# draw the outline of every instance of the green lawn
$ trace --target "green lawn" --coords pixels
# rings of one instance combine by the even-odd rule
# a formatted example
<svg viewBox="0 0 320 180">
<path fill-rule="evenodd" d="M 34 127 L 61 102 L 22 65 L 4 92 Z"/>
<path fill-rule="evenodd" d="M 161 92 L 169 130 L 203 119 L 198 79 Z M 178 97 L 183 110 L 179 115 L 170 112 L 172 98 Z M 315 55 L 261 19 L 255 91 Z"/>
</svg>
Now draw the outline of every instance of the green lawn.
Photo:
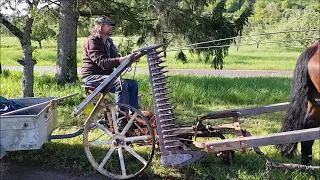
<svg viewBox="0 0 320 180">
<path fill-rule="evenodd" d="M 233 78 L 211 77 L 203 77 L 187 75 L 173 75 L 170 79 L 173 100 L 176 104 L 177 123 L 183 125 L 191 125 L 197 117 L 204 115 L 209 112 L 228 109 L 248 107 L 275 103 L 288 102 L 291 84 L 291 78 L 277 77 Z M 245 153 L 237 152 L 233 165 L 227 165 L 223 164 L 220 158 L 216 157 L 214 153 L 209 153 L 200 161 L 181 169 L 165 168 L 161 165 L 160 158 L 160 154 L 158 149 L 149 168 L 143 172 L 141 179 L 262 179 L 265 175 L 265 165 L 266 161 L 260 156 L 249 150 Z M 4 160 L 18 162 L 26 165 L 31 164 L 38 166 L 59 169 L 67 169 L 71 171 L 90 172 L 95 172 L 91 165 L 87 159 L 82 146 L 82 136 L 71 139 L 57 140 L 46 143 L 40 150 L 13 152 L 6 156 Z M 73 93 L 83 91 L 79 82 L 62 86 L 57 85 L 56 81 L 53 74 L 45 74 L 35 73 L 35 96 L 62 96 Z M 280 112 L 266 115 L 254 116 L 242 119 L 241 126 L 250 132 L 254 135 L 264 135 L 278 132 L 285 114 L 286 113 Z M 84 121 L 84 117 L 76 118 L 72 117 L 73 111 L 81 102 L 81 97 L 80 96 L 64 101 L 59 106 L 59 127 L 53 134 L 60 134 L 74 132 L 79 128 L 81 128 Z M 17 97 L 21 96 L 21 90 L 22 72 L 6 71 L 0 77 L 1 87 L 0 91 L 2 96 L 9 97 Z M 299 180 L 312 179 L 311 173 L 294 170 L 288 170 L 272 169 L 269 174 L 270 179 L 292 179 Z M 298 156 L 291 159 L 281 157 L 279 152 L 272 146 L 262 147 L 262 151 L 272 160 L 282 162 L 299 163 L 300 158 Z M 138 74 L 135 79 L 139 82 L 140 89 L 140 93 L 147 94 L 151 92 L 151 88 L 150 81 L 147 75 Z M 313 146 L 314 162 L 316 165 L 320 165 L 320 145 L 318 140 Z M 151 96 L 146 96 L 144 100 L 149 107 L 152 103 Z M 212 141 L 212 138 L 204 138 L 201 140 Z M 107 152 L 98 151 L 102 156 Z M 318 178 L 320 175 L 319 170 L 317 172 Z M 211 124 L 217 123 L 212 120 Z M 145 150 L 141 149 L 142 154 Z"/>
<path fill-rule="evenodd" d="M 258 49 L 254 46 L 241 47 L 237 50 L 234 46 L 230 49 L 229 54 L 224 60 L 224 69 L 235 69 L 242 70 L 246 69 L 255 70 L 293 70 L 295 66 L 296 61 L 303 49 L 299 48 L 286 47 L 277 45 L 260 45 Z M 20 44 L 17 38 L 13 37 L 1 37 L 1 64 L 15 66 L 20 65 L 15 61 L 22 58 L 22 53 Z M 37 66 L 55 66 L 56 62 L 57 53 L 56 40 L 51 39 L 43 41 L 43 48 L 41 49 L 37 48 L 33 54 L 37 61 Z M 189 63 L 184 64 L 181 62 L 174 59 L 176 52 L 169 52 L 166 59 L 170 68 L 210 68 L 210 63 L 205 63 L 203 58 L 201 61 L 196 55 L 192 56 L 188 51 L 185 51 Z M 82 49 L 85 38 L 78 38 L 77 55 L 78 66 L 81 66 Z M 142 58 L 137 67 L 147 67 L 147 63 L 145 58 Z M 117 44 L 121 41 L 121 37 L 114 37 L 115 44 Z M 33 42 L 34 47 L 39 45 L 37 43 Z"/>
</svg>

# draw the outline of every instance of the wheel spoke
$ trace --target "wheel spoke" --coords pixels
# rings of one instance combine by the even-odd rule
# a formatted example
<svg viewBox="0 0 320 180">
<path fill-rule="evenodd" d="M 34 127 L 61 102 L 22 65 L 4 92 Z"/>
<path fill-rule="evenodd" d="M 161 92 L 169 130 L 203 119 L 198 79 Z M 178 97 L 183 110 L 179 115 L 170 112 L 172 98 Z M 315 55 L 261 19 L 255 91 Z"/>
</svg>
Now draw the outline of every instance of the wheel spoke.
<svg viewBox="0 0 320 180">
<path fill-rule="evenodd" d="M 126 170 L 124 162 L 123 151 L 122 153 L 122 148 L 118 148 L 118 151 L 120 163 L 122 174 L 124 176 L 128 175 L 126 174 Z"/>
<path fill-rule="evenodd" d="M 133 150 L 132 148 L 126 145 L 122 146 L 131 154 L 141 162 L 145 165 L 147 164 L 147 161 Z"/>
<path fill-rule="evenodd" d="M 109 131 L 109 130 L 99 123 L 95 121 L 94 120 L 94 124 L 101 129 L 108 135 L 111 137 L 114 135 Z"/>
<path fill-rule="evenodd" d="M 125 135 L 126 134 L 128 130 L 131 126 L 135 119 L 138 115 L 138 114 L 139 113 L 135 112 L 127 124 L 124 128 L 121 133 L 121 135 Z"/>
<path fill-rule="evenodd" d="M 119 133 L 118 129 L 118 125 L 116 115 L 116 111 L 115 113 L 116 108 L 113 106 L 111 106 L 110 109 L 111 109 L 112 117 L 113 125 L 115 133 Z"/>
<path fill-rule="evenodd" d="M 152 136 L 150 135 L 145 135 L 143 136 L 128 137 L 126 138 L 125 139 L 126 142 L 130 142 L 142 140 L 148 140 L 152 138 Z"/>
<path fill-rule="evenodd" d="M 113 142 L 110 140 L 104 140 L 102 141 L 93 141 L 88 143 L 88 146 L 93 147 L 91 146 L 95 146 L 102 145 L 110 144 Z"/>
<path fill-rule="evenodd" d="M 111 156 L 115 149 L 115 148 L 113 145 L 110 150 L 109 150 L 107 154 L 102 161 L 99 166 L 99 169 L 103 169 L 104 166 Z"/>
<path fill-rule="evenodd" d="M 134 177 L 143 171 L 151 161 L 154 154 L 155 145 L 154 144 L 155 139 L 153 130 L 144 114 L 129 105 L 118 103 L 102 105 L 98 115 L 96 116 L 89 117 L 83 132 L 84 136 L 83 141 L 84 150 L 90 162 L 97 171 L 104 175 L 109 179 L 115 178 L 120 179 L 126 179 Z M 144 145 L 149 145 L 152 144 L 152 148 L 147 147 L 148 153 L 140 151 L 139 146 Z M 102 153 L 98 154 L 96 148 L 103 148 L 104 150 Z M 127 113 L 128 109 L 131 113 Z M 123 120 L 121 124 L 118 122 Z"/>
</svg>

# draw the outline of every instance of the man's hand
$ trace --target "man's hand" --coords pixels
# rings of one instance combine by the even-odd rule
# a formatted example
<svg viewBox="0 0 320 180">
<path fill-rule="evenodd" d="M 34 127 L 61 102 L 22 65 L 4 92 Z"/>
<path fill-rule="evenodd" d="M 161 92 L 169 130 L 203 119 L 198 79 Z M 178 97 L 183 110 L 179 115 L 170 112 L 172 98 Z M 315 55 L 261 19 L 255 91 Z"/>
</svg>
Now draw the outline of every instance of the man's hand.
<svg viewBox="0 0 320 180">
<path fill-rule="evenodd" d="M 137 54 L 130 54 L 126 56 L 122 57 L 119 58 L 119 62 L 122 63 L 123 62 L 128 58 L 132 56 L 134 56 L 131 58 L 134 58 L 135 62 L 139 62 L 140 58 L 146 54 L 147 53 L 141 53 Z"/>
<path fill-rule="evenodd" d="M 143 51 L 138 54 L 136 54 L 134 58 L 136 59 L 136 62 L 138 62 L 142 56 L 143 56 L 148 53 L 145 51 L 146 52 Z"/>
<path fill-rule="evenodd" d="M 128 56 L 120 57 L 119 60 L 120 64 L 124 62 L 125 60 L 131 56 L 132 55 L 126 55 Z"/>
</svg>

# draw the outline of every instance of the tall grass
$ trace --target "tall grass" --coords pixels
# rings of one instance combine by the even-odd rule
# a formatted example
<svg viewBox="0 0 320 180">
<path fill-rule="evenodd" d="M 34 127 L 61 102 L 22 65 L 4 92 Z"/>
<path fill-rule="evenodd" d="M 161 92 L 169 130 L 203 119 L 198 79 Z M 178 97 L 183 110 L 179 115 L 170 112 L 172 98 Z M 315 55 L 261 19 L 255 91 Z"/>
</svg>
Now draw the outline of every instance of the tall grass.
<svg viewBox="0 0 320 180">
<path fill-rule="evenodd" d="M 236 48 L 234 47 L 230 48 L 229 55 L 224 60 L 224 69 L 236 69 L 241 70 L 245 69 L 278 70 L 293 70 L 298 57 L 303 50 L 304 49 L 298 48 L 287 47 L 276 45 L 260 45 L 260 47 L 251 46 Z M 13 37 L 1 37 L 1 64 L 6 65 L 15 66 L 20 65 L 15 61 L 22 58 L 22 52 L 20 44 L 17 38 Z M 34 53 L 34 56 L 37 61 L 36 66 L 56 66 L 57 53 L 56 40 L 51 39 L 43 41 L 43 48 L 41 49 L 37 48 Z M 166 59 L 170 68 L 210 68 L 210 60 L 206 64 L 204 57 L 199 57 L 196 55 L 191 55 L 187 50 L 186 52 L 188 63 L 184 64 L 182 62 L 175 59 L 176 52 L 168 52 Z M 78 38 L 77 47 L 77 65 L 82 66 L 82 49 L 85 38 Z M 143 57 L 137 67 L 147 67 L 147 63 L 145 57 Z M 116 44 L 120 42 L 121 37 L 117 36 L 113 38 Z M 38 46 L 37 43 L 32 42 L 34 46 Z"/>
<path fill-rule="evenodd" d="M 170 88 L 176 106 L 177 122 L 182 125 L 190 125 L 200 116 L 213 111 L 285 102 L 289 100 L 291 78 L 270 77 L 266 78 L 261 77 L 255 78 L 236 78 L 204 77 L 185 75 L 175 75 L 170 78 L 171 84 Z M 251 151 L 245 153 L 237 152 L 234 160 L 233 165 L 224 165 L 221 160 L 212 153 L 208 153 L 202 160 L 182 169 L 165 168 L 161 165 L 160 158 L 160 154 L 158 148 L 151 165 L 142 175 L 142 179 L 262 179 L 266 174 L 265 159 Z M 11 152 L 4 160 L 60 169 L 68 169 L 73 171 L 90 172 L 95 172 L 85 155 L 82 145 L 82 137 L 80 136 L 75 138 L 51 141 L 46 143 L 40 150 Z M 284 112 L 279 112 L 265 115 L 247 117 L 241 120 L 241 126 L 250 132 L 254 135 L 264 135 L 279 132 L 281 123 L 284 118 Z M 42 96 L 62 96 L 73 93 L 83 91 L 79 82 L 63 86 L 59 86 L 52 74 L 45 74 L 35 73 L 35 94 L 37 97 Z M 84 117 L 76 118 L 71 118 L 74 108 L 81 103 L 81 96 L 79 96 L 68 100 L 59 105 L 58 109 L 59 113 L 59 127 L 53 134 L 60 134 L 73 132 L 82 127 L 84 121 Z M 1 87 L 0 91 L 2 96 L 9 97 L 20 97 L 22 72 L 6 71 L 0 77 Z M 304 172 L 295 170 L 287 170 L 271 169 L 269 176 L 272 179 L 294 179 L 298 180 L 312 179 L 312 175 L 308 171 Z M 291 159 L 281 157 L 279 152 L 272 145 L 260 148 L 271 160 L 283 162 L 299 163 L 300 159 L 298 156 Z M 151 91 L 150 81 L 148 75 L 138 74 L 135 78 L 139 83 L 141 94 L 149 94 Z M 313 145 L 314 160 L 314 164 L 320 165 L 320 157 L 319 140 Z M 152 106 L 152 100 L 150 96 L 145 96 L 144 99 L 148 106 Z M 213 141 L 215 138 L 203 138 L 202 141 Z M 104 156 L 106 152 L 99 150 L 95 152 Z M 218 124 L 215 120 L 207 123 Z M 320 173 L 316 172 L 319 177 Z"/>
</svg>

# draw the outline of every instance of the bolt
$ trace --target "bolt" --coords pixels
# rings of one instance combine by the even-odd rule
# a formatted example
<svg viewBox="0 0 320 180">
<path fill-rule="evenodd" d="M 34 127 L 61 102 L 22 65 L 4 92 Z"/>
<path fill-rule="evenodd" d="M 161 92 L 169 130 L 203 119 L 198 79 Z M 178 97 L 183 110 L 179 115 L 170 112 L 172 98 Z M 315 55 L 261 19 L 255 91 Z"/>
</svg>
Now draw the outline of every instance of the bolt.
<svg viewBox="0 0 320 180">
<path fill-rule="evenodd" d="M 113 140 L 112 143 L 115 147 L 116 146 L 118 145 L 118 142 L 115 140 Z"/>
<path fill-rule="evenodd" d="M 241 147 L 247 146 L 248 145 L 244 142 L 242 142 L 240 143 Z"/>
</svg>

